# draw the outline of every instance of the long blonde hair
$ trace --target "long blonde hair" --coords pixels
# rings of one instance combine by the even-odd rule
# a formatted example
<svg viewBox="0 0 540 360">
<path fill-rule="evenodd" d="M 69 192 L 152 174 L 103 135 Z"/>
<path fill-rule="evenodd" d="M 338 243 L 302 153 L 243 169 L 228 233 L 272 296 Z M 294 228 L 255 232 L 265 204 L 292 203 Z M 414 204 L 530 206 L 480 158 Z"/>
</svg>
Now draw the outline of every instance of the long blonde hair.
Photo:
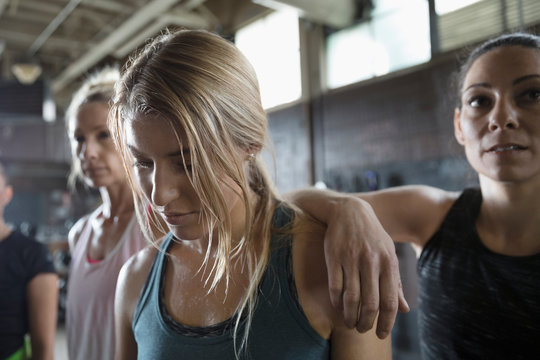
<svg viewBox="0 0 540 360">
<path fill-rule="evenodd" d="M 239 149 L 257 154 L 267 142 L 267 118 L 261 103 L 258 83 L 254 70 L 248 61 L 233 44 L 215 34 L 200 30 L 182 30 L 163 34 L 147 45 L 139 54 L 129 61 L 123 74 L 116 87 L 109 124 L 113 138 L 119 149 L 134 192 L 137 213 L 146 236 L 152 240 L 152 229 L 160 224 L 159 216 L 153 211 L 133 178 L 131 167 L 131 157 L 126 145 L 124 122 L 141 114 L 158 116 L 168 121 L 180 140 L 180 133 L 185 134 L 188 144 L 180 144 L 190 148 L 191 171 L 190 180 L 201 201 L 203 216 L 208 222 L 209 237 L 218 239 L 216 259 L 207 278 L 211 290 L 215 288 L 220 280 L 228 280 L 231 273 L 231 257 L 247 254 L 250 282 L 247 294 L 238 307 L 235 331 L 235 347 L 241 316 L 247 315 L 247 324 L 241 348 L 245 346 L 255 303 L 258 286 L 268 263 L 271 231 L 271 218 L 277 202 L 277 196 L 268 178 L 262 162 L 257 155 L 249 163 L 249 173 L 245 174 L 241 161 L 235 155 Z M 235 245 L 232 241 L 231 217 L 219 185 L 223 175 L 229 177 L 239 186 L 245 206 L 246 226 L 243 239 Z M 257 200 L 255 204 L 250 203 L 248 193 L 256 193 Z M 205 265 L 209 260 L 209 251 L 206 252 Z M 145 121 L 151 121 L 155 116 L 148 116 Z M 256 249 L 262 249 L 257 255 Z"/>
</svg>

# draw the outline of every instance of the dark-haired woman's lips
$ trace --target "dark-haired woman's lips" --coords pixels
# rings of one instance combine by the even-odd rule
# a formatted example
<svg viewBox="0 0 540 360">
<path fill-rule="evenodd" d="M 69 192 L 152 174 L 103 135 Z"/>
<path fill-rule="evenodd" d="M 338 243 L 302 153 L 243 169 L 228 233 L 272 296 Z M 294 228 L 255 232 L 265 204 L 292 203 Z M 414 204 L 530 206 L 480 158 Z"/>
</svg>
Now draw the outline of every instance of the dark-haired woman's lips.
<svg viewBox="0 0 540 360">
<path fill-rule="evenodd" d="M 488 152 L 493 153 L 499 154 L 500 153 L 517 152 L 526 150 L 529 149 L 525 146 L 520 145 L 520 144 L 509 143 L 507 144 L 499 144 L 495 145 L 488 149 Z"/>
</svg>

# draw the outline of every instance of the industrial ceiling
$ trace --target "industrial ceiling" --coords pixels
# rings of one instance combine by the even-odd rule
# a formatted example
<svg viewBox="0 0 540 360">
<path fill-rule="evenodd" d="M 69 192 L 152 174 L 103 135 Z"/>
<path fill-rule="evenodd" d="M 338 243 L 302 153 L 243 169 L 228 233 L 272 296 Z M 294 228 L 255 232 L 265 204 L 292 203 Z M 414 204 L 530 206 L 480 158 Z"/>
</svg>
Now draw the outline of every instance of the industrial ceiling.
<svg viewBox="0 0 540 360">
<path fill-rule="evenodd" d="M 40 78 L 46 79 L 59 106 L 65 107 L 73 91 L 88 72 L 97 66 L 113 63 L 122 64 L 131 52 L 167 27 L 200 28 L 218 32 L 224 34 L 232 34 L 240 26 L 270 11 L 268 8 L 255 4 L 249 0 L 0 0 L 0 80 L 14 79 L 14 65 L 19 64 L 39 65 L 41 71 Z M 24 67 L 18 71 L 32 72 L 32 68 Z"/>
</svg>

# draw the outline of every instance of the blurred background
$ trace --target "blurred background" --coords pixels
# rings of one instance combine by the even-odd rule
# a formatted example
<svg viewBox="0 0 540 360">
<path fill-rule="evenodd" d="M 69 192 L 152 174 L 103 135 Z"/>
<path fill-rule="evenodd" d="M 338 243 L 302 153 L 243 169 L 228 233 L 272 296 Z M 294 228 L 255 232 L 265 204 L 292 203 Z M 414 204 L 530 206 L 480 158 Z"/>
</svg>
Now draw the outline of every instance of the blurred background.
<svg viewBox="0 0 540 360">
<path fill-rule="evenodd" d="M 64 281 L 68 279 L 67 232 L 75 220 L 98 205 L 98 194 L 81 188 L 74 192 L 67 190 L 67 176 L 70 166 L 70 151 L 65 131 L 64 114 L 72 93 L 90 72 L 105 65 L 123 65 L 131 53 L 165 28 L 204 28 L 218 33 L 235 42 L 253 63 L 259 77 L 264 105 L 268 112 L 273 148 L 265 157 L 281 192 L 314 185 L 350 192 L 366 191 L 404 184 L 427 184 L 453 190 L 476 185 L 476 180 L 453 136 L 453 119 L 454 96 L 450 81 L 460 56 L 470 47 L 488 38 L 508 31 L 523 30 L 538 33 L 540 26 L 540 1 L 536 0 L 0 0 L 0 160 L 5 166 L 15 188 L 15 198 L 5 211 L 7 222 L 48 244 Z M 415 310 L 399 318 L 394 331 L 394 359 L 417 359 Z M 413 308 L 416 304 L 415 256 L 408 246 L 397 246 L 406 295 Z M 60 326 L 63 321 L 64 293 L 60 300 Z"/>
</svg>

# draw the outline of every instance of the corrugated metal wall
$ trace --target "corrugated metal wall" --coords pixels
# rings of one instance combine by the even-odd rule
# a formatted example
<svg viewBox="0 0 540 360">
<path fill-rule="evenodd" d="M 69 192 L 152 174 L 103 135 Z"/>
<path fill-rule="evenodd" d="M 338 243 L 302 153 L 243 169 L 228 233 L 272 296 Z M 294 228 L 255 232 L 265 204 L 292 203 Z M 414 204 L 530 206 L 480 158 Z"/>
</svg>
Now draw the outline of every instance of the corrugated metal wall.
<svg viewBox="0 0 540 360">
<path fill-rule="evenodd" d="M 540 23 L 540 0 L 484 0 L 471 5 L 438 17 L 439 43 L 442 52 L 452 50 L 481 41 L 500 33 L 511 30 L 515 30 Z"/>
</svg>

